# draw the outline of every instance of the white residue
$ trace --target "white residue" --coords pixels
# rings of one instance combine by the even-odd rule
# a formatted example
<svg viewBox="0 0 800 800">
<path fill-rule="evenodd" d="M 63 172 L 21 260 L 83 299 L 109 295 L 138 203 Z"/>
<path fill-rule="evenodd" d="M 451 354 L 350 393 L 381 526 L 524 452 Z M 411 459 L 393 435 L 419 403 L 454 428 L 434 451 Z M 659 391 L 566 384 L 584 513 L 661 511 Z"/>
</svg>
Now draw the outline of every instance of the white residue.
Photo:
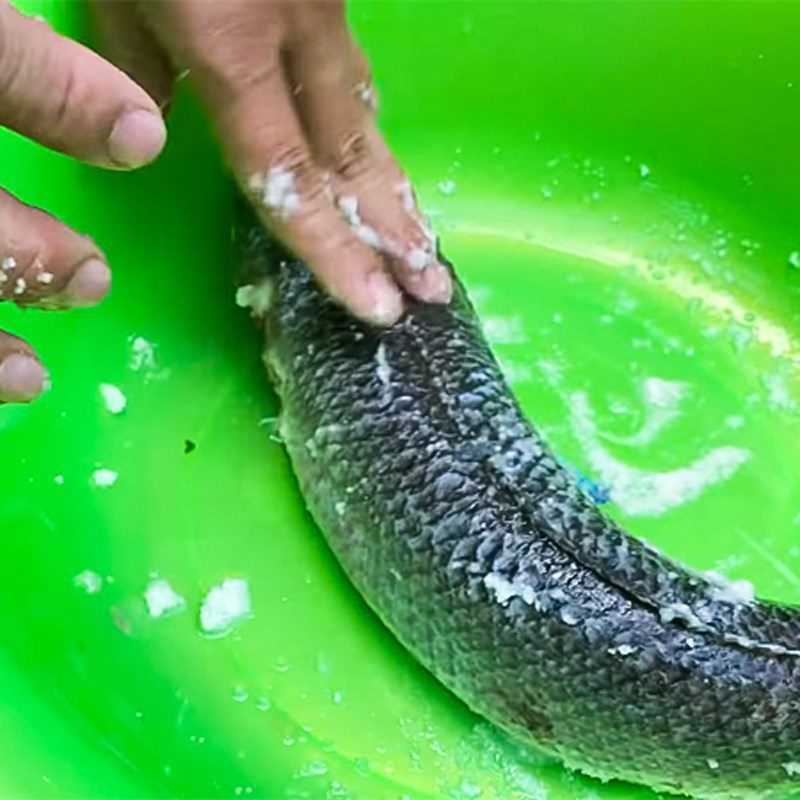
<svg viewBox="0 0 800 800">
<path fill-rule="evenodd" d="M 498 357 L 498 362 L 505 377 L 509 384 L 514 385 L 527 382 L 533 379 L 533 374 L 530 365 Z"/>
<path fill-rule="evenodd" d="M 715 770 L 719 769 L 719 762 L 715 759 L 708 758 L 706 762 L 710 770 Z"/>
<path fill-rule="evenodd" d="M 47 271 L 42 271 L 37 277 L 37 281 L 42 284 L 45 285 L 51 284 L 54 279 L 54 273 Z"/>
<path fill-rule="evenodd" d="M 789 776 L 800 776 L 800 762 L 790 761 L 792 762 L 785 762 L 781 764 L 782 767 Z"/>
<path fill-rule="evenodd" d="M 612 647 L 608 649 L 609 654 L 616 654 L 620 655 L 624 657 L 632 654 L 636 652 L 636 648 L 629 644 L 622 644 L 615 647 Z"/>
<path fill-rule="evenodd" d="M 249 184 L 251 189 L 256 193 L 263 204 L 273 211 L 284 217 L 290 216 L 298 211 L 300 206 L 300 198 L 295 185 L 295 176 L 292 171 L 280 166 L 274 166 L 264 175 L 259 173 L 251 177 Z"/>
<path fill-rule="evenodd" d="M 553 359 L 542 359 L 537 362 L 537 367 L 543 375 L 547 384 L 554 388 L 560 385 L 564 376 L 564 367 L 562 363 Z"/>
<path fill-rule="evenodd" d="M 355 94 L 366 107 L 373 112 L 377 107 L 377 96 L 371 84 L 365 80 L 355 85 L 354 90 Z"/>
<path fill-rule="evenodd" d="M 265 279 L 256 284 L 249 284 L 238 288 L 236 292 L 235 298 L 236 306 L 243 308 L 250 308 L 255 316 L 264 316 L 268 310 L 272 299 L 274 288 L 273 282 L 269 279 Z"/>
<path fill-rule="evenodd" d="M 769 374 L 762 377 L 762 381 L 767 393 L 767 401 L 772 407 L 792 412 L 797 411 L 798 407 L 796 402 L 791 394 L 786 380 L 783 376 L 775 374 Z"/>
<path fill-rule="evenodd" d="M 360 240 L 369 246 L 377 250 L 382 250 L 384 246 L 380 236 L 376 230 L 362 221 L 358 211 L 358 201 L 356 197 L 352 195 L 342 195 L 337 200 L 337 205 L 348 223 L 349 226 Z"/>
<path fill-rule="evenodd" d="M 18 262 L 16 260 L 12 255 L 4 257 L 0 266 L 1 269 L 6 272 L 14 270 L 18 266 Z"/>
<path fill-rule="evenodd" d="M 650 167 L 647 164 L 643 163 L 639 165 L 638 171 L 641 178 L 647 178 L 651 173 Z"/>
<path fill-rule="evenodd" d="M 656 377 L 650 377 L 643 380 L 641 387 L 641 392 L 645 407 L 645 411 L 642 425 L 636 433 L 630 436 L 622 437 L 604 434 L 603 439 L 628 446 L 640 446 L 651 443 L 663 429 L 680 416 L 680 405 L 689 392 L 689 386 L 685 382 L 666 380 Z"/>
<path fill-rule="evenodd" d="M 485 337 L 490 344 L 497 345 L 526 344 L 528 340 L 524 330 L 522 318 L 516 315 L 512 317 L 496 316 L 487 316 L 483 318 L 482 325 Z"/>
<path fill-rule="evenodd" d="M 401 182 L 396 185 L 396 190 L 401 201 L 404 211 L 411 215 L 415 215 L 417 212 L 417 206 L 412 186 L 410 182 L 406 180 Z"/>
<path fill-rule="evenodd" d="M 749 605 L 755 601 L 755 590 L 753 584 L 747 580 L 737 580 L 733 581 L 718 573 L 711 571 L 704 573 L 711 585 L 708 594 L 710 600 L 740 605 Z"/>
<path fill-rule="evenodd" d="M 116 482 L 118 478 L 118 473 L 113 470 L 105 468 L 98 468 L 92 473 L 91 482 L 94 486 L 101 488 L 107 488 L 113 486 Z"/>
<path fill-rule="evenodd" d="M 789 254 L 788 259 L 789 264 L 794 268 L 800 269 L 800 251 L 794 251 Z"/>
<path fill-rule="evenodd" d="M 420 223 L 420 228 L 428 243 L 431 251 L 434 255 L 437 251 L 437 237 L 428 220 L 426 219 Z"/>
<path fill-rule="evenodd" d="M 490 572 L 484 578 L 484 586 L 493 592 L 498 603 L 504 605 L 514 597 L 518 597 L 524 601 L 527 605 L 534 605 L 536 598 L 536 594 L 531 586 L 516 580 L 510 581 L 498 573 Z"/>
<path fill-rule="evenodd" d="M 27 288 L 27 284 L 26 280 L 22 277 L 18 277 L 15 283 L 14 292 L 15 295 L 21 295 L 25 292 Z"/>
<path fill-rule="evenodd" d="M 248 584 L 246 580 L 240 579 L 226 579 L 223 583 L 210 589 L 203 602 L 200 611 L 200 625 L 203 632 L 209 636 L 220 637 L 226 635 L 241 622 L 251 615 L 251 603 Z"/>
<path fill-rule="evenodd" d="M 659 609 L 659 615 L 661 622 L 666 624 L 676 620 L 683 622 L 690 628 L 705 630 L 708 626 L 700 620 L 691 608 L 684 603 L 678 602 L 674 602 L 665 605 Z"/>
<path fill-rule="evenodd" d="M 416 271 L 422 271 L 434 262 L 433 254 L 421 247 L 412 247 L 409 252 L 406 260 L 410 268 Z"/>
<path fill-rule="evenodd" d="M 696 499 L 709 487 L 729 479 L 752 456 L 748 450 L 731 446 L 717 447 L 685 467 L 666 472 L 651 472 L 628 466 L 615 458 L 600 443 L 596 426 L 586 393 L 577 392 L 571 395 L 571 418 L 574 432 L 596 476 L 611 488 L 611 499 L 628 515 L 655 516 Z"/>
<path fill-rule="evenodd" d="M 99 388 L 102 399 L 107 409 L 111 414 L 116 415 L 123 413 L 127 405 L 127 399 L 123 392 L 116 386 L 108 383 L 101 383 Z"/>
<path fill-rule="evenodd" d="M 129 357 L 128 366 L 132 371 L 141 372 L 146 380 L 160 380 L 169 377 L 170 369 L 161 367 L 158 362 L 157 345 L 138 335 L 133 335 L 128 339 L 129 347 Z"/>
<path fill-rule="evenodd" d="M 63 485 L 64 483 L 64 476 L 60 474 L 55 476 L 53 480 L 56 485 Z"/>
<path fill-rule="evenodd" d="M 103 584 L 103 579 L 98 573 L 92 570 L 86 569 L 74 576 L 73 581 L 73 585 L 88 594 L 96 594 L 101 591 Z"/>
<path fill-rule="evenodd" d="M 391 388 L 390 378 L 391 380 L 391 368 L 387 360 L 385 343 L 381 342 L 378 347 L 375 355 L 376 365 L 376 373 L 386 392 Z"/>
<path fill-rule="evenodd" d="M 186 600 L 174 590 L 167 580 L 160 578 L 156 578 L 150 581 L 144 592 L 144 600 L 151 618 L 159 618 L 183 611 L 186 607 Z"/>
<path fill-rule="evenodd" d="M 437 188 L 441 194 L 447 196 L 452 195 L 456 188 L 456 182 L 450 179 L 446 179 L 441 181 L 437 183 Z"/>
</svg>

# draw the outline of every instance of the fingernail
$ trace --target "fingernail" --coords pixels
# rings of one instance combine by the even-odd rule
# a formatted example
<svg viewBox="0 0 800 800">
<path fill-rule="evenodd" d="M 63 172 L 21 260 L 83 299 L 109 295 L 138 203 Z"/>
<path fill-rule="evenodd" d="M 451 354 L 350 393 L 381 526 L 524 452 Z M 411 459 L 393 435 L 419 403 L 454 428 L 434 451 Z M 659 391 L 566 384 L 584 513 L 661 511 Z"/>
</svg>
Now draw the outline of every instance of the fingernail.
<svg viewBox="0 0 800 800">
<path fill-rule="evenodd" d="M 448 270 L 442 265 L 437 263 L 420 275 L 419 289 L 416 293 L 419 298 L 428 303 L 446 304 L 450 302 L 452 295 L 452 281 Z"/>
<path fill-rule="evenodd" d="M 139 109 L 125 112 L 116 120 L 107 142 L 109 155 L 114 163 L 121 167 L 134 168 L 149 163 L 160 153 L 166 140 L 166 129 L 162 118 L 159 114 Z"/>
<path fill-rule="evenodd" d="M 93 257 L 88 259 L 79 265 L 74 274 L 66 286 L 62 294 L 63 301 L 73 307 L 86 307 L 95 305 L 107 295 L 111 282 L 111 273 L 108 267 L 102 260 Z"/>
<path fill-rule="evenodd" d="M 395 323 L 403 313 L 403 305 L 402 296 L 395 283 L 383 272 L 373 272 L 368 279 L 368 290 L 370 301 L 370 307 L 367 312 L 368 316 L 376 325 L 389 326 Z"/>
<path fill-rule="evenodd" d="M 33 357 L 13 352 L 0 362 L 0 399 L 7 402 L 29 402 L 43 393 L 49 386 L 49 377 L 47 372 L 41 364 Z"/>
</svg>

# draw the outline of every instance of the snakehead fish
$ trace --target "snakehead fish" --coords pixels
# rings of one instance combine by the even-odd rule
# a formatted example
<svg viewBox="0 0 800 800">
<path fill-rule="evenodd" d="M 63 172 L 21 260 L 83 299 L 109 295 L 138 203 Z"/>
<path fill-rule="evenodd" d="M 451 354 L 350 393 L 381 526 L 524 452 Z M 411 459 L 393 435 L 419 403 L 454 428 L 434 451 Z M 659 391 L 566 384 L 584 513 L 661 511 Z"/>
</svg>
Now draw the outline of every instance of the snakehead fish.
<svg viewBox="0 0 800 800">
<path fill-rule="evenodd" d="M 459 280 L 449 306 L 426 305 L 409 299 L 404 317 L 389 330 L 377 330 L 354 319 L 319 289 L 306 266 L 286 253 L 256 225 L 244 224 L 245 274 L 266 334 L 265 358 L 281 401 L 281 433 L 308 507 L 349 578 L 406 648 L 468 706 L 501 728 L 588 774 L 642 783 L 659 790 L 710 798 L 787 798 L 800 790 L 800 615 L 795 608 L 739 597 L 716 579 L 693 572 L 622 530 L 587 498 L 522 413 L 482 333 L 479 321 Z"/>
</svg>

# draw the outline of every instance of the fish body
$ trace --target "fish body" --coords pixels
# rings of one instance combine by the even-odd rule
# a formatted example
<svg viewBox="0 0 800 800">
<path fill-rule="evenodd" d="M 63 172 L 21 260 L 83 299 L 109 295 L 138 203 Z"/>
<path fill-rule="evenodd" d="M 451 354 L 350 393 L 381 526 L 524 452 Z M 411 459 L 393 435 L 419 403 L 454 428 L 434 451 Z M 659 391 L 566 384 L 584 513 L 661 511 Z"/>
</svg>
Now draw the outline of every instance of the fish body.
<svg viewBox="0 0 800 800">
<path fill-rule="evenodd" d="M 409 302 L 406 316 L 389 330 L 378 330 L 354 320 L 320 290 L 307 269 L 253 227 L 246 236 L 248 274 L 270 274 L 269 303 L 264 319 L 267 362 L 281 400 L 281 434 L 308 506 L 343 569 L 376 613 L 411 653 L 468 706 L 504 730 L 562 759 L 568 766 L 605 779 L 624 779 L 667 791 L 709 798 L 787 798 L 800 786 L 800 616 L 794 608 L 737 597 L 718 581 L 695 573 L 621 530 L 584 493 L 523 415 L 490 350 L 461 283 L 448 307 Z"/>
</svg>

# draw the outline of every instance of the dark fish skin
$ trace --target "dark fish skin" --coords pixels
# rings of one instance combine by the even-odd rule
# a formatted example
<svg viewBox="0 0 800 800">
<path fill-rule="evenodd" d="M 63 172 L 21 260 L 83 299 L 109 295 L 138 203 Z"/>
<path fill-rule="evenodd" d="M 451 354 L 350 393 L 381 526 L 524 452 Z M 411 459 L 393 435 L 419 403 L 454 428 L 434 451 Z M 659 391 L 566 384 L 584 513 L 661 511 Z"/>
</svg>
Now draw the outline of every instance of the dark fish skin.
<svg viewBox="0 0 800 800">
<path fill-rule="evenodd" d="M 587 499 L 522 414 L 482 334 L 480 324 L 460 283 L 449 307 L 409 303 L 407 314 L 393 329 L 378 331 L 353 319 L 318 289 L 306 267 L 280 250 L 257 227 L 246 228 L 246 266 L 250 277 L 271 272 L 272 296 L 265 319 L 266 359 L 282 403 L 281 432 L 308 507 L 351 580 L 395 636 L 447 687 L 489 721 L 589 774 L 646 784 L 660 790 L 716 798 L 800 796 L 800 680 L 800 614 L 793 608 L 729 597 L 720 586 L 674 562 L 624 532 Z"/>
</svg>

